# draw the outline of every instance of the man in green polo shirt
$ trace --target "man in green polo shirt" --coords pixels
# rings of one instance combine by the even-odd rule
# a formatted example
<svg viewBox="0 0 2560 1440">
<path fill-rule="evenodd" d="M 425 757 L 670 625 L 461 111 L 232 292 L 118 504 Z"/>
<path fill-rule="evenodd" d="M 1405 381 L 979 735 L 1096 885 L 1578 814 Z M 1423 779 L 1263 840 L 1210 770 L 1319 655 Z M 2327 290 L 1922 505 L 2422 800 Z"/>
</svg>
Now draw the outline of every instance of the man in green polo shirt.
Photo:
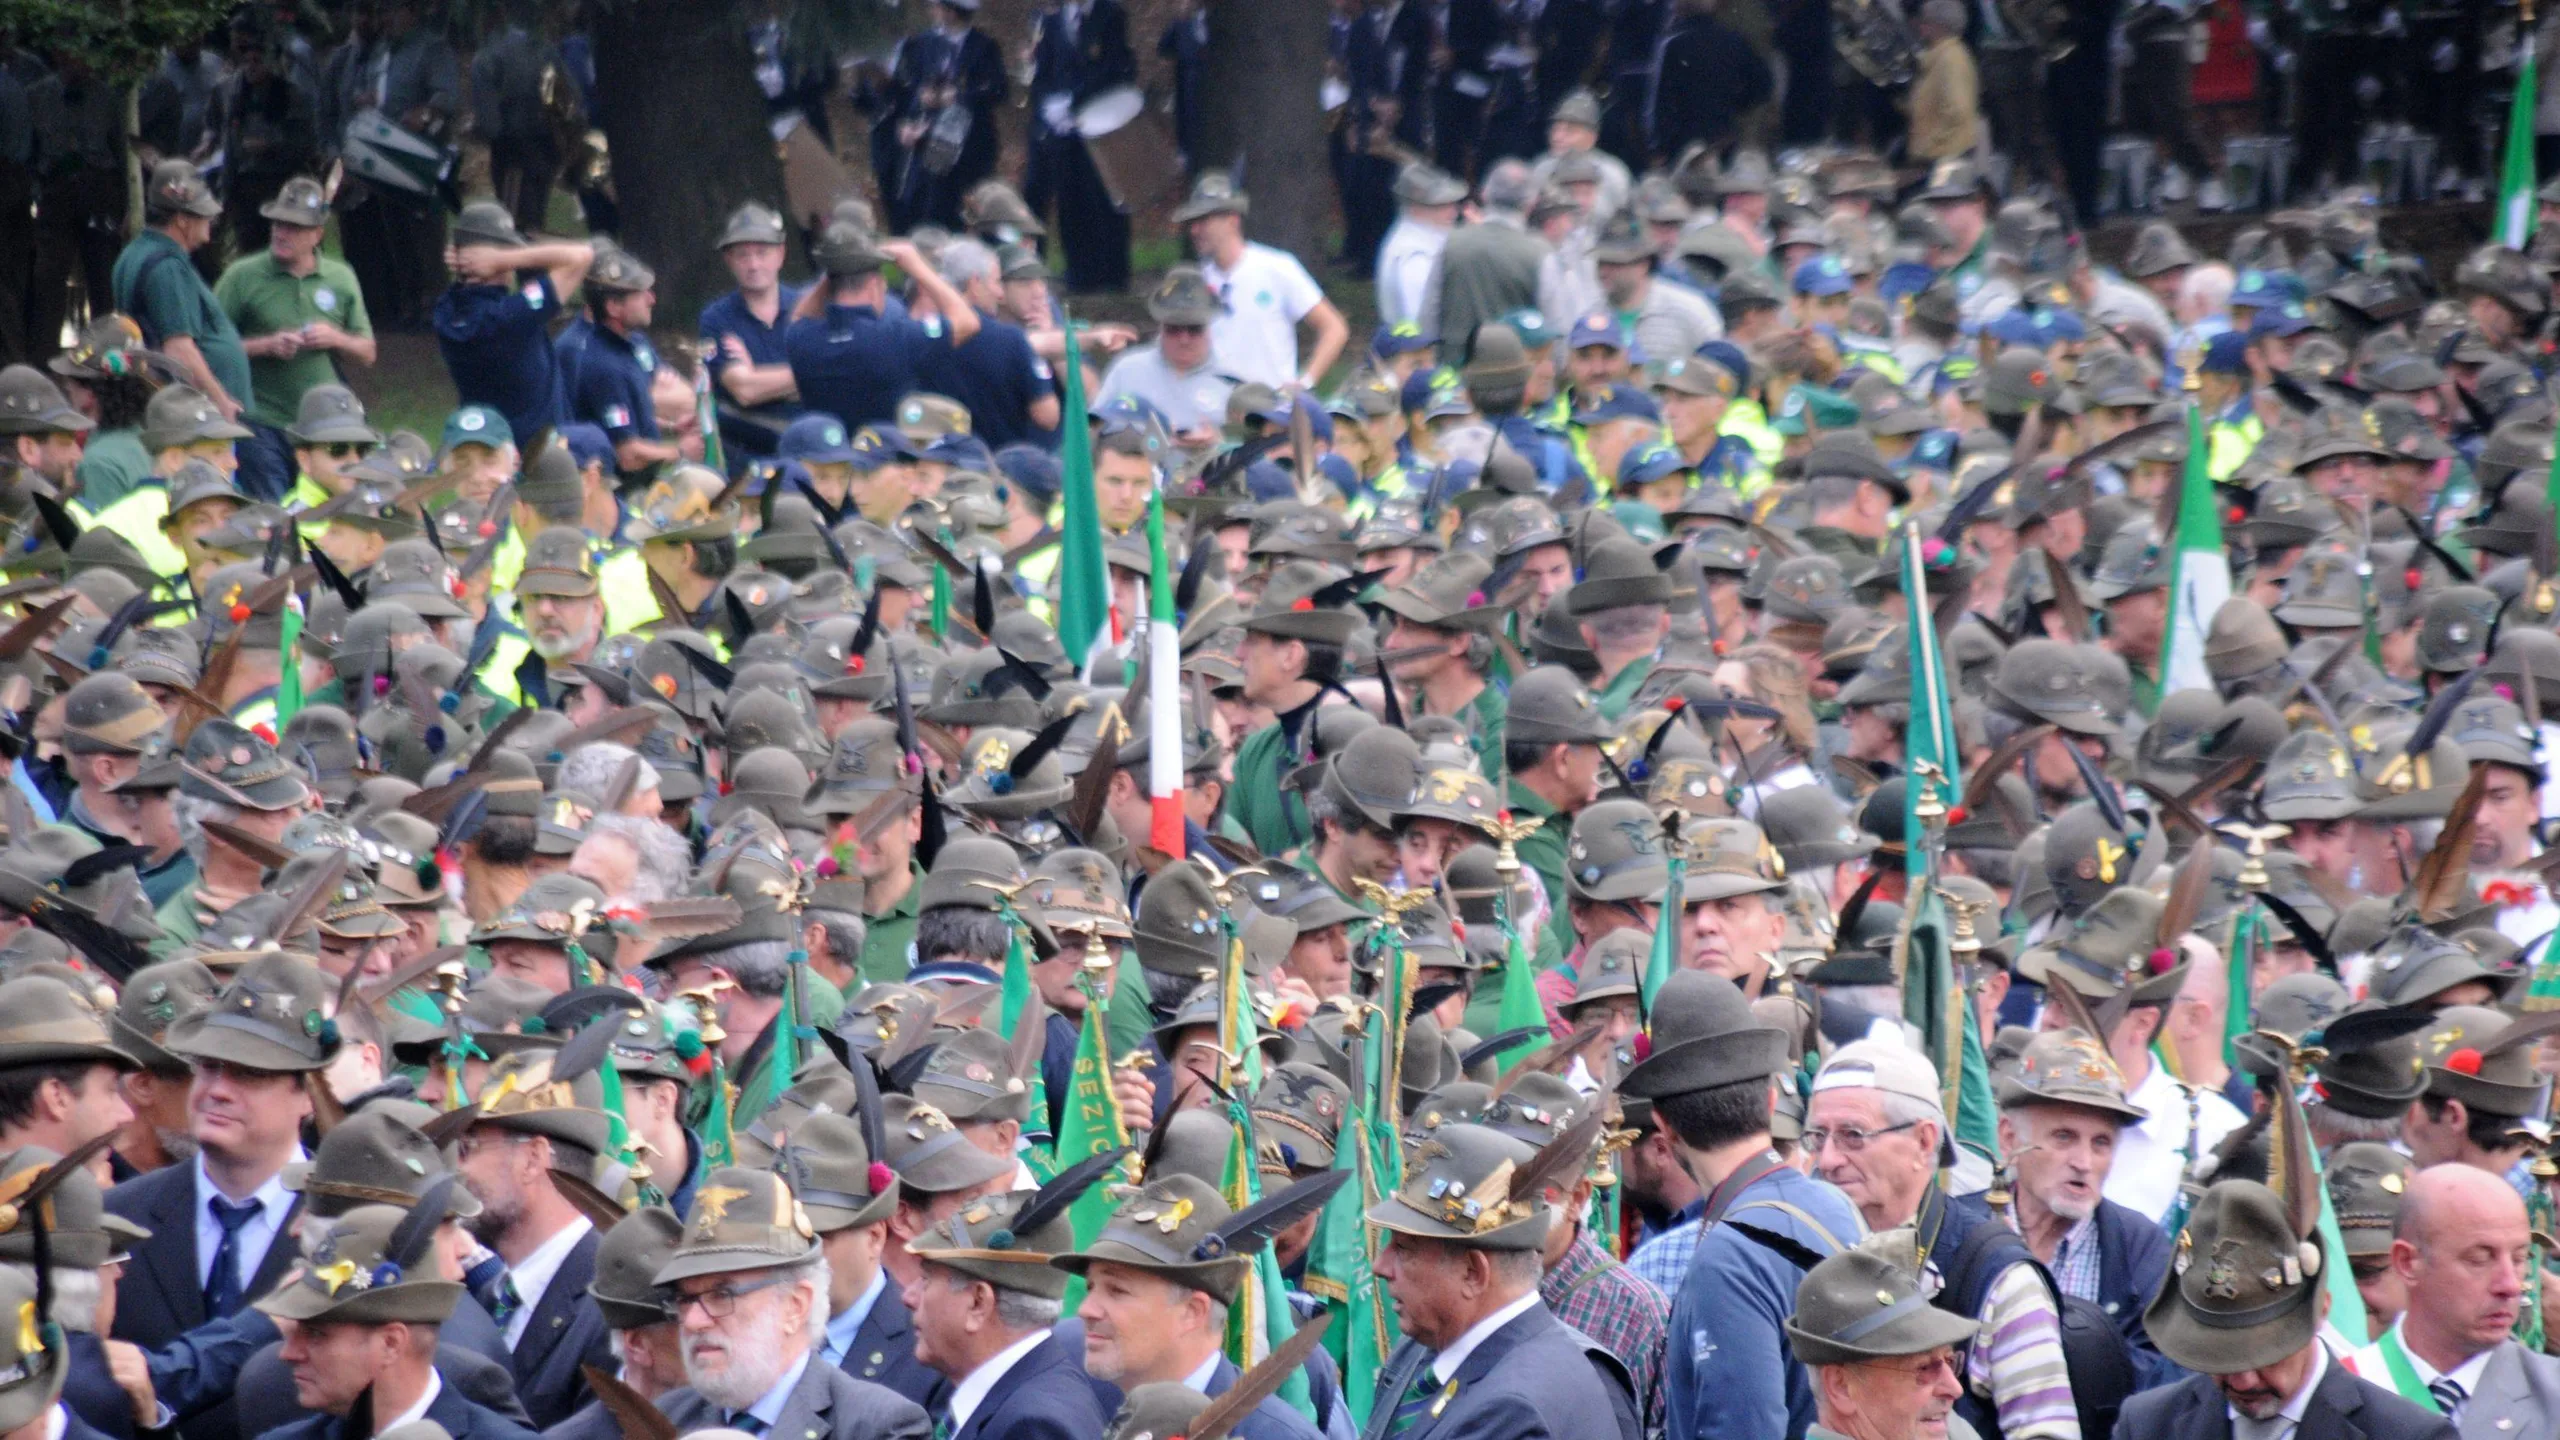
<svg viewBox="0 0 2560 1440">
<path fill-rule="evenodd" d="M 1275 715 L 1274 721 L 1251 734 L 1239 746 L 1234 763 L 1233 813 L 1262 854 L 1277 855 L 1310 842 L 1314 834 L 1300 798 L 1281 789 L 1281 778 L 1300 763 L 1309 726 L 1327 689 L 1338 689 L 1343 673 L 1343 651 L 1363 619 L 1350 605 L 1353 584 L 1337 567 L 1295 559 L 1274 572 L 1255 610 L 1242 622 L 1245 633 L 1238 650 L 1246 701 Z"/>
<path fill-rule="evenodd" d="M 1539 665 L 1515 682 L 1508 698 L 1504 755 L 1510 773 L 1506 800 L 1514 820 L 1538 819 L 1544 822 L 1515 846 L 1519 860 L 1540 876 L 1551 909 L 1545 936 L 1554 957 L 1570 951 L 1576 942 L 1566 911 L 1567 840 L 1573 816 L 1599 798 L 1605 764 L 1601 746 L 1614 735 L 1592 696 L 1568 668 Z"/>
<path fill-rule="evenodd" d="M 1651 553 L 1634 541 L 1614 540 L 1595 546 L 1585 567 L 1584 578 L 1567 592 L 1566 602 L 1583 638 L 1597 658 L 1602 681 L 1594 697 L 1600 714 L 1613 725 L 1625 712 L 1654 667 L 1669 630 L 1669 606 L 1673 589 L 1671 578 L 1656 567 Z"/>
<path fill-rule="evenodd" d="M 1462 550 L 1433 558 L 1405 582 L 1382 593 L 1375 603 L 1394 616 L 1382 649 L 1409 715 L 1451 715 L 1465 725 L 1481 767 L 1490 779 L 1500 766 L 1504 736 L 1504 694 L 1488 680 L 1495 649 L 1490 634 L 1501 625 L 1505 611 L 1487 602 L 1485 590 L 1493 566 L 1483 554 Z"/>
<path fill-rule="evenodd" d="M 226 419 L 239 419 L 254 400 L 252 372 L 238 329 L 191 264 L 190 253 L 209 242 L 222 208 L 191 163 L 177 158 L 154 165 L 145 190 L 146 227 L 122 250 L 110 274 L 115 308 L 139 321 L 146 341 L 177 364 L 185 380 Z"/>
<path fill-rule="evenodd" d="M 254 494 L 280 494 L 294 478 L 283 446 L 274 442 L 299 420 L 302 401 L 316 387 L 337 382 L 345 365 L 371 367 L 376 357 L 375 341 L 356 276 L 347 264 L 319 253 L 329 208 L 319 181 L 297 176 L 258 212 L 272 223 L 266 252 L 234 261 L 214 288 L 215 299 L 242 339 L 256 392 L 247 416 L 262 433 L 244 460 L 244 484 Z"/>
</svg>

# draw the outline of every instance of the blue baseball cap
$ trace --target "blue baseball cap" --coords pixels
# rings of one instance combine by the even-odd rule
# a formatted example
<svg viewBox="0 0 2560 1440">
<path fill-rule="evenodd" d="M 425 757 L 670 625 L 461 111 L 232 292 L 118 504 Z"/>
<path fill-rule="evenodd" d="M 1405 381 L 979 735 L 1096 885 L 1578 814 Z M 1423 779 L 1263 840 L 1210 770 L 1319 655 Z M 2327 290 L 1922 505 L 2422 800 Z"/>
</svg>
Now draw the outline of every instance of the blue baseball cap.
<svg viewBox="0 0 2560 1440">
<path fill-rule="evenodd" d="M 1089 409 L 1089 419 L 1106 432 L 1151 426 L 1159 430 L 1169 430 L 1164 412 L 1150 402 L 1136 395 L 1123 393 L 1094 403 Z"/>
<path fill-rule="evenodd" d="M 1371 353 L 1380 358 L 1389 358 L 1430 349 L 1436 344 L 1436 340 L 1425 334 L 1416 322 L 1405 321 L 1378 327 L 1370 344 Z"/>
<path fill-rule="evenodd" d="M 1879 281 L 1879 294 L 1889 302 L 1898 302 L 1907 297 L 1916 296 L 1934 282 L 1937 272 L 1932 266 L 1916 261 L 1900 261 L 1887 266 Z"/>
<path fill-rule="evenodd" d="M 2252 317 L 2247 339 L 2253 339 L 2264 336 L 2289 337 L 2317 327 L 2302 303 L 2289 300 L 2282 304 L 2258 309 Z"/>
<path fill-rule="evenodd" d="M 996 470 L 1006 481 L 1045 504 L 1058 496 L 1062 489 L 1062 473 L 1057 457 L 1033 445 L 1016 443 L 1003 448 L 993 456 Z"/>
<path fill-rule="evenodd" d="M 2244 355 L 2248 336 L 2239 331 L 2227 331 L 2213 337 L 2206 347 L 2198 368 L 2200 374 L 2242 375 L 2248 373 Z"/>
<path fill-rule="evenodd" d="M 893 427 L 870 424 L 854 434 L 848 446 L 848 459 L 858 469 L 869 472 L 891 464 L 913 460 L 917 453 L 911 443 Z"/>
<path fill-rule="evenodd" d="M 1252 501 L 1263 502 L 1294 500 L 1298 492 L 1291 474 L 1267 458 L 1249 463 L 1245 472 L 1246 486 Z"/>
<path fill-rule="evenodd" d="M 1943 472 L 1949 471 L 1954 463 L 1959 436 L 1956 431 L 1944 427 L 1920 432 L 1899 468 L 1904 470 L 1921 469 Z"/>
<path fill-rule="evenodd" d="M 1849 293 L 1854 287 L 1854 282 L 1838 258 L 1826 253 L 1813 256 L 1800 263 L 1793 272 L 1790 281 L 1791 287 L 1796 293 L 1821 298 Z"/>
<path fill-rule="evenodd" d="M 2016 306 L 1994 318 L 1985 328 L 1985 333 L 2002 344 L 2042 349 L 2058 342 L 2085 340 L 2087 334 L 2084 322 L 2073 311 L 2044 307 Z"/>
<path fill-rule="evenodd" d="M 482 445 L 493 449 L 514 443 L 515 439 L 509 422 L 502 413 L 489 406 L 474 404 L 460 407 L 449 415 L 443 429 L 442 450 L 448 453 L 458 445 L 466 443 Z"/>
<path fill-rule="evenodd" d="M 2237 278 L 2228 303 L 2240 307 L 2262 308 L 2307 299 L 2307 289 L 2301 279 L 2289 271 L 2252 268 L 2242 270 Z"/>
<path fill-rule="evenodd" d="M 1677 448 L 1666 442 L 1652 441 L 1635 447 L 1621 459 L 1617 477 L 1617 486 L 1623 492 L 1693 469 Z"/>
<path fill-rule="evenodd" d="M 609 473 L 614 469 L 615 451 L 612 441 L 602 428 L 590 423 L 574 422 L 558 427 L 557 433 L 568 448 L 574 460 L 581 469 L 598 464 L 604 465 Z"/>
<path fill-rule="evenodd" d="M 984 441 L 973 435 L 955 433 L 939 436 L 924 448 L 919 458 L 959 469 L 983 473 L 991 472 L 994 467 L 992 455 Z"/>
<path fill-rule="evenodd" d="M 1651 395 L 1636 385 L 1612 383 L 1603 386 L 1587 397 L 1586 403 L 1577 407 L 1572 416 L 1573 422 L 1587 426 L 1620 419 L 1634 419 L 1659 424 L 1661 420 L 1660 408 Z"/>
<path fill-rule="evenodd" d="M 1632 342 L 1612 313 L 1594 312 L 1577 319 L 1570 332 L 1568 347 L 1576 351 L 1592 347 L 1604 347 L 1625 351 Z"/>
<path fill-rule="evenodd" d="M 1553 346 L 1560 338 L 1541 311 L 1531 307 L 1524 307 L 1502 315 L 1498 322 L 1512 329 L 1521 341 L 1525 350 L 1533 352 Z"/>
<path fill-rule="evenodd" d="M 775 450 L 778 458 L 803 462 L 849 463 L 854 457 L 847 428 L 835 416 L 821 412 L 808 412 L 794 419 L 780 437 Z"/>
<path fill-rule="evenodd" d="M 1738 387 L 1748 383 L 1751 370 L 1750 362 L 1745 353 L 1738 345 L 1726 340 L 1710 340 L 1700 345 L 1695 352 L 1696 357 L 1720 366 L 1733 376 Z"/>
<path fill-rule="evenodd" d="M 1338 453 L 1330 451 L 1316 458 L 1315 468 L 1319 476 L 1330 483 L 1346 497 L 1356 494 L 1358 489 L 1358 476 L 1348 459 Z"/>
</svg>

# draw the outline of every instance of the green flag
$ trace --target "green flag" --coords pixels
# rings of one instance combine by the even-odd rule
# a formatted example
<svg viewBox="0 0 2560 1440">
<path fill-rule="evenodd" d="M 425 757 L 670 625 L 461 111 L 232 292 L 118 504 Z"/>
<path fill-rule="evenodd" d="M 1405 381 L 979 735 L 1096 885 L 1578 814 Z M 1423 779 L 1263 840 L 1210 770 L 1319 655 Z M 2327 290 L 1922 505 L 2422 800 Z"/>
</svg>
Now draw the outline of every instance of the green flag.
<svg viewBox="0 0 2560 1440">
<path fill-rule="evenodd" d="M 1503 978 L 1497 1022 L 1498 1035 L 1546 1024 L 1542 1000 L 1536 991 L 1536 976 L 1528 942 L 1511 915 L 1511 900 L 1517 872 L 1515 868 L 1507 872 L 1496 866 L 1500 890 L 1496 897 L 1496 913 L 1506 942 Z M 1497 1056 L 1497 1066 L 1506 1073 L 1534 1053 L 1536 1046 L 1525 1042 Z"/>
<path fill-rule="evenodd" d="M 1058 571 L 1059 597 L 1055 628 L 1066 657 L 1080 671 L 1094 642 L 1107 638 L 1110 593 L 1103 560 L 1103 540 L 1095 492 L 1089 430 L 1076 323 L 1066 323 L 1060 459 L 1064 507 Z"/>
<path fill-rule="evenodd" d="M 1653 936 L 1646 972 L 1641 983 L 1641 1001 L 1645 1013 L 1649 1015 L 1659 991 L 1678 967 L 1685 870 L 1685 861 L 1675 849 L 1668 866 L 1668 878 Z M 1667 725 L 1679 721 L 1676 715 L 1663 722 Z"/>
<path fill-rule="evenodd" d="M 1354 1174 L 1327 1202 L 1310 1245 L 1303 1286 L 1326 1303 L 1336 1318 L 1323 1341 L 1340 1368 L 1344 1399 L 1355 1429 L 1364 1428 L 1371 1412 L 1377 1376 L 1399 1335 L 1393 1307 L 1373 1272 L 1374 1253 L 1364 1211 L 1382 1194 L 1370 1086 L 1356 1085 L 1339 1134 L 1334 1164 Z M 1380 1047 L 1364 1043 L 1356 1030 L 1346 1029 L 1345 1043 L 1351 1050 L 1355 1074 L 1364 1080 L 1375 1073 Z"/>
<path fill-rule="evenodd" d="M 1104 1020 L 1106 1004 L 1085 984 L 1086 1008 L 1080 1024 L 1069 1094 L 1061 1115 L 1055 1157 L 1060 1169 L 1129 1143 L 1126 1125 L 1112 1081 L 1110 1054 Z M 1107 1222 L 1114 1206 L 1110 1195 L 1116 1182 L 1094 1184 L 1068 1210 L 1077 1248 L 1089 1245 Z M 1071 1279 L 1060 1313 L 1073 1314 L 1085 1287 L 1081 1275 Z"/>
<path fill-rule="evenodd" d="M 2538 105 L 2538 79 L 2534 37 L 2530 21 L 2520 28 L 2518 76 L 2508 119 L 2495 220 L 2498 242 L 2509 249 L 2524 250 L 2529 245 L 2535 228 L 2536 208 L 2535 130 Z"/>
<path fill-rule="evenodd" d="M 997 1032 L 1010 1043 L 1033 996 L 1033 984 L 1029 974 L 1031 963 L 1025 938 L 1026 928 L 1018 913 L 1007 903 L 1002 909 L 1009 935 L 998 1003 Z M 1028 1076 L 1021 1077 L 1029 1091 L 1029 1118 L 1022 1129 L 1025 1135 L 1045 1139 L 1049 1112 L 1042 1069 L 1035 1059 Z"/>
<path fill-rule="evenodd" d="M 2212 619 L 2232 593 L 2232 581 L 2220 517 L 2208 464 L 2209 448 L 2201 408 L 2191 401 L 2186 408 L 2188 452 L 2182 480 L 2174 535 L 2162 538 L 2171 546 L 2170 609 L 2158 663 L 2161 693 L 2213 688 L 2214 682 L 2206 663 L 2205 646 Z"/>
</svg>

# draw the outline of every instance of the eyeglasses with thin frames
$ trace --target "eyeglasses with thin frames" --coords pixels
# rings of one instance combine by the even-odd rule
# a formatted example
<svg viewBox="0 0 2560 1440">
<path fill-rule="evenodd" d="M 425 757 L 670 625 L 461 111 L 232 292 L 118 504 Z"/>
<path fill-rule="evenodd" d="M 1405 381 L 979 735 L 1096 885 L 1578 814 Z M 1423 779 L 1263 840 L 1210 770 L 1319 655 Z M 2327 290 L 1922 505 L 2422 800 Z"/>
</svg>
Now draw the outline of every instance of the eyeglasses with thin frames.
<svg viewBox="0 0 2560 1440">
<path fill-rule="evenodd" d="M 1844 1153 L 1854 1154 L 1862 1152 L 1870 1141 L 1882 1136 L 1912 1129 L 1920 1122 L 1913 1120 L 1871 1131 L 1853 1127 L 1826 1127 L 1808 1128 L 1802 1132 L 1801 1143 L 1807 1151 L 1817 1153 L 1836 1141 Z"/>
<path fill-rule="evenodd" d="M 680 1319 L 694 1305 L 700 1305 L 709 1319 L 724 1320 L 733 1315 L 741 1297 L 783 1284 L 793 1277 L 786 1275 L 777 1275 L 758 1281 L 741 1285 L 722 1285 L 688 1295 L 669 1287 L 664 1293 L 666 1301 Z"/>
</svg>

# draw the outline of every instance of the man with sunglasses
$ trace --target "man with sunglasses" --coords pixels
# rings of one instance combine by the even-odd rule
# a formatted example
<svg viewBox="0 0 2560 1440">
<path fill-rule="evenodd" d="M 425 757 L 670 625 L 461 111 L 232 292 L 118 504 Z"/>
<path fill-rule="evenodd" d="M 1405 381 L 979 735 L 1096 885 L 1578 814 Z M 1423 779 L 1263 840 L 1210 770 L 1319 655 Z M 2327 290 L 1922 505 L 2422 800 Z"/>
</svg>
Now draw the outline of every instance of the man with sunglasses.
<svg viewBox="0 0 2560 1440">
<path fill-rule="evenodd" d="M 1169 270 L 1147 300 L 1148 310 L 1160 326 L 1155 343 L 1131 348 L 1111 365 L 1095 398 L 1096 405 L 1128 395 L 1145 401 L 1161 413 L 1177 447 L 1195 451 L 1213 448 L 1220 440 L 1230 394 L 1241 381 L 1217 362 L 1209 328 L 1220 312 L 1219 304 L 1197 266 L 1179 265 Z"/>
<path fill-rule="evenodd" d="M 296 471 L 286 503 L 298 510 L 318 505 L 350 488 L 357 481 L 348 469 L 383 443 L 382 435 L 368 423 L 364 406 L 349 388 L 333 381 L 311 386 L 301 397 L 294 417 L 280 432 L 291 445 Z"/>
<path fill-rule="evenodd" d="M 1967 1355 L 1960 1407 L 1976 1430 L 2015 1439 L 2080 1440 L 2080 1423 L 2061 1341 L 2061 1301 L 2025 1241 L 2006 1229 L 1979 1196 L 1952 1196 L 1937 1183 L 1949 1132 L 1936 1068 L 1926 1057 L 1895 1039 L 1869 1039 L 1838 1048 L 1816 1075 L 1801 1142 L 1818 1175 L 1849 1196 L 1871 1233 L 1915 1226 L 1931 1264 L 1947 1281 L 1933 1303 L 1961 1319 L 1978 1320 L 1988 1340 Z M 1985 1226 L 1995 1227 L 1987 1240 L 1975 1236 Z"/>
</svg>

